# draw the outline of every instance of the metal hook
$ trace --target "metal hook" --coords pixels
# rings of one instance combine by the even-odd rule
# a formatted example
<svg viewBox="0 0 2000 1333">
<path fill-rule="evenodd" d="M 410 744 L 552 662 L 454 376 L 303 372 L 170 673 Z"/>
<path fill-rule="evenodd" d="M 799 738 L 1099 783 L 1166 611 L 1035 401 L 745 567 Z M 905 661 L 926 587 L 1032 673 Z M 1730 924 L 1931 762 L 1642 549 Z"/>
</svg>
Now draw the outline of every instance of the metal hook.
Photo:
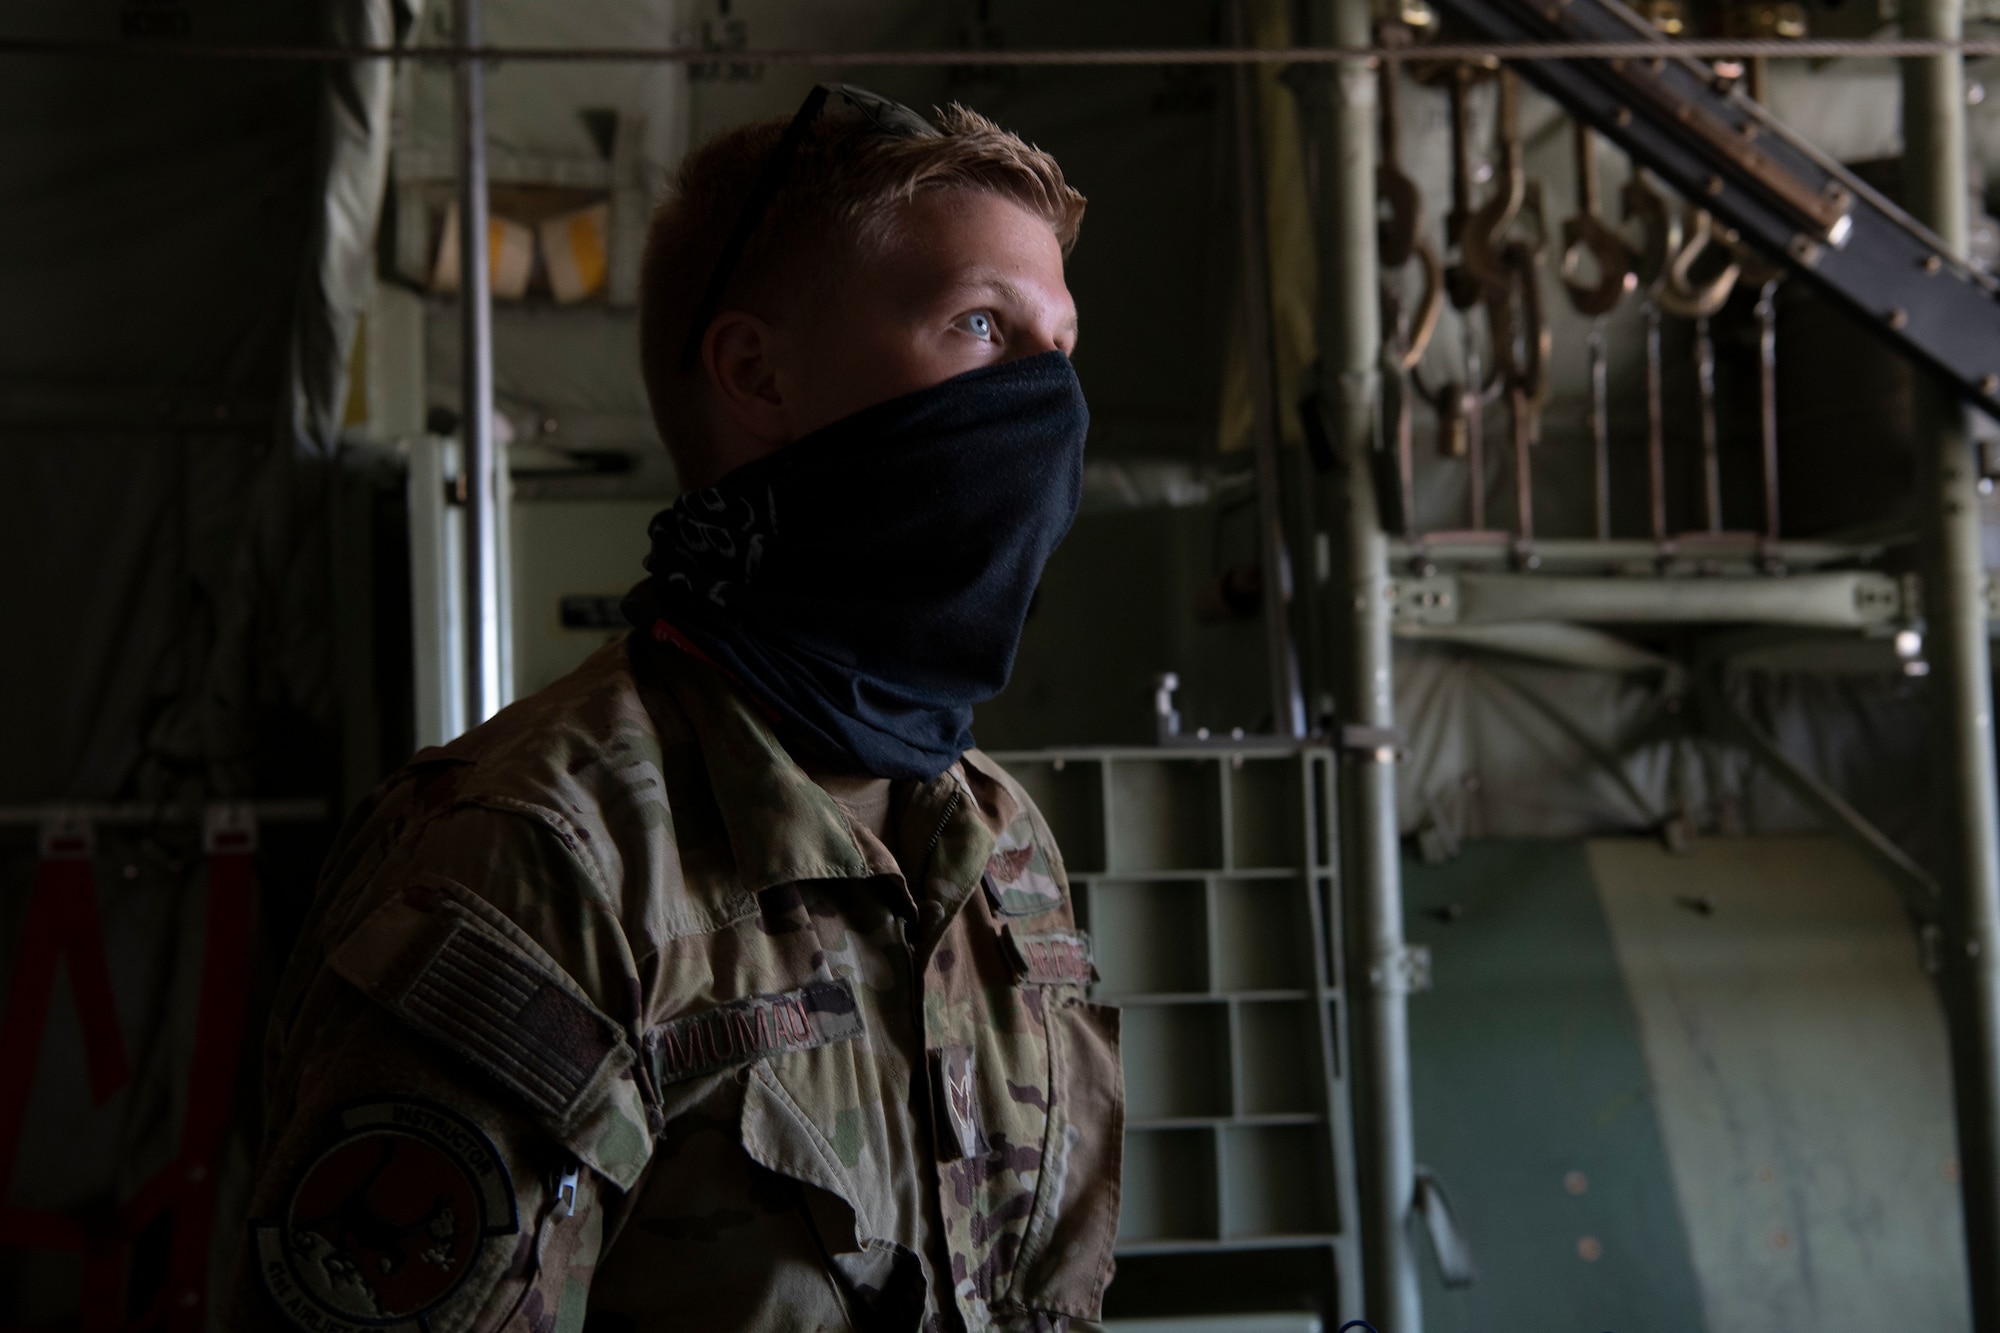
<svg viewBox="0 0 2000 1333">
<path fill-rule="evenodd" d="M 1635 268 L 1639 257 L 1628 241 L 1600 216 L 1598 181 L 1592 130 L 1580 120 L 1573 126 L 1579 203 L 1577 214 L 1565 220 L 1562 226 L 1564 250 L 1559 273 L 1573 307 L 1584 316 L 1596 317 L 1607 313 L 1639 285 Z M 1594 283 L 1579 282 L 1576 275 L 1586 253 L 1593 261 L 1598 275 Z"/>
<path fill-rule="evenodd" d="M 1398 333 L 1401 350 L 1397 358 L 1398 369 L 1407 372 L 1413 370 L 1424 355 L 1433 339 L 1441 316 L 1445 297 L 1442 265 L 1434 248 L 1426 241 L 1418 239 L 1412 249 L 1424 276 L 1423 289 L 1415 314 L 1407 329 Z"/>
<path fill-rule="evenodd" d="M 1381 154 L 1376 173 L 1377 191 L 1388 212 L 1378 223 L 1379 264 L 1386 269 L 1400 268 L 1410 260 L 1417 237 L 1421 210 L 1421 193 L 1416 183 L 1400 165 L 1398 95 L 1399 75 L 1395 61 L 1383 61 L 1378 72 L 1378 96 Z"/>
<path fill-rule="evenodd" d="M 1483 299 L 1488 313 L 1492 349 L 1507 393 L 1518 521 L 1512 559 L 1518 568 L 1533 569 L 1541 563 L 1533 551 L 1534 529 L 1531 450 L 1539 439 L 1539 410 L 1547 391 L 1547 366 L 1552 342 L 1540 290 L 1540 272 L 1548 248 L 1541 182 L 1524 182 L 1516 217 L 1533 220 L 1532 241 L 1523 235 L 1507 241 L 1498 254 L 1504 282 L 1487 286 Z"/>
<path fill-rule="evenodd" d="M 1776 372 L 1777 290 L 1786 275 L 1783 267 L 1741 241 L 1734 233 L 1725 232 L 1724 239 L 1739 265 L 1739 280 L 1759 293 L 1754 309 L 1758 326 L 1759 404 L 1759 432 L 1764 502 L 1763 524 L 1764 564 L 1771 569 L 1782 569 L 1774 549 L 1779 537 L 1780 503 Z"/>
<path fill-rule="evenodd" d="M 1518 78 L 1511 70 L 1501 69 L 1498 82 L 1496 120 L 1501 153 L 1499 186 L 1485 203 L 1474 209 L 1466 220 L 1459 241 L 1463 265 L 1468 273 L 1485 286 L 1500 287 L 1509 282 L 1503 239 L 1520 213 L 1527 193 L 1520 138 Z"/>
<path fill-rule="evenodd" d="M 1378 225 L 1379 265 L 1385 270 L 1402 269 L 1414 256 L 1420 263 L 1424 283 L 1413 321 L 1405 328 L 1396 315 L 1401 303 L 1385 290 L 1385 301 L 1393 315 L 1384 323 L 1390 330 L 1396 368 L 1407 373 L 1421 360 L 1435 332 L 1444 298 L 1442 265 L 1434 248 L 1420 237 L 1421 193 L 1418 186 L 1401 167 L 1399 146 L 1398 75 L 1395 62 L 1384 61 L 1378 75 L 1382 154 L 1377 170 L 1377 188 L 1387 212 Z"/>
<path fill-rule="evenodd" d="M 1713 220 L 1706 210 L 1690 207 L 1686 218 L 1683 244 L 1669 262 L 1666 281 L 1659 293 L 1660 304 L 1671 314 L 1688 319 L 1708 319 L 1720 310 L 1732 292 L 1741 271 L 1739 262 L 1734 257 L 1707 279 L 1697 282 L 1691 275 L 1704 252 L 1712 248 L 1724 248 L 1718 240 Z"/>
<path fill-rule="evenodd" d="M 1520 215 L 1534 219 L 1538 244 L 1519 239 L 1509 242 L 1500 252 L 1503 282 L 1490 292 L 1487 300 L 1494 353 L 1507 389 L 1523 392 L 1538 406 L 1546 399 L 1547 367 L 1552 342 L 1540 289 L 1540 270 L 1546 258 L 1546 245 L 1539 242 L 1544 235 L 1541 181 L 1526 184 Z M 1518 327 L 1515 322 L 1514 309 L 1517 303 L 1521 313 Z"/>
<path fill-rule="evenodd" d="M 1635 275 L 1644 296 L 1642 311 L 1645 328 L 1645 375 L 1649 516 L 1652 535 L 1663 564 L 1673 548 L 1666 527 L 1663 381 L 1660 296 L 1672 256 L 1680 249 L 1679 225 L 1664 196 L 1644 169 L 1636 168 L 1620 194 L 1623 218 L 1640 223 L 1643 239 L 1636 256 Z"/>
<path fill-rule="evenodd" d="M 1643 239 L 1635 254 L 1633 269 L 1639 288 L 1654 295 L 1665 278 L 1670 259 L 1680 249 L 1680 229 L 1664 195 L 1654 184 L 1645 169 L 1636 169 L 1621 191 L 1622 216 L 1627 221 L 1639 221 Z"/>
</svg>

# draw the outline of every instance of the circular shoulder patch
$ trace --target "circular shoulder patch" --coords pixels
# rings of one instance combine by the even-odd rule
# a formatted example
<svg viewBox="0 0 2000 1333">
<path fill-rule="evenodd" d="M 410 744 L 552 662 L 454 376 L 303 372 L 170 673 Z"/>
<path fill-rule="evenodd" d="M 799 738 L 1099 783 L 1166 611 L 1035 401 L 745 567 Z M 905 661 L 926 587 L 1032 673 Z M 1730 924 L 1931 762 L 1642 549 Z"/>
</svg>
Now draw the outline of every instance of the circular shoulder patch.
<svg viewBox="0 0 2000 1333">
<path fill-rule="evenodd" d="M 341 1133 L 300 1173 L 280 1220 L 256 1224 L 258 1262 L 266 1290 L 292 1323 L 309 1333 L 342 1333 L 399 1328 L 428 1329 L 431 1315 L 448 1303 L 474 1268 L 488 1238 L 518 1231 L 513 1183 L 489 1138 L 467 1119 L 430 1103 L 398 1100 L 350 1107 L 341 1114 Z"/>
</svg>

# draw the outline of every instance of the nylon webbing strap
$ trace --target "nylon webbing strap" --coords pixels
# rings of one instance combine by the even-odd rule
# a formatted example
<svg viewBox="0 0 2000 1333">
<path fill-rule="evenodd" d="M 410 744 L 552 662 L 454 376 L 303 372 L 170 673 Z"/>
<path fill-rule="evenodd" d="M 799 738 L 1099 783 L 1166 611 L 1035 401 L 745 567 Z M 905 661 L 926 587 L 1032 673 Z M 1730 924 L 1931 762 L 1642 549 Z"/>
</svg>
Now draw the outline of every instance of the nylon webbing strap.
<svg viewBox="0 0 2000 1333">
<path fill-rule="evenodd" d="M 0 1169 L 0 1210 L 5 1212 L 54 990 L 58 963 L 65 962 L 84 1040 L 86 1066 L 94 1104 L 101 1107 L 129 1080 L 129 1065 L 116 1013 L 92 867 L 93 841 L 88 824 L 60 819 L 42 826 L 40 858 L 21 934 L 20 952 L 0 1019 Z"/>
<path fill-rule="evenodd" d="M 214 1217 L 216 1182 L 215 1159 L 223 1143 L 235 1097 L 246 1002 L 246 987 L 254 919 L 257 830 L 254 815 L 248 806 L 210 805 L 204 829 L 208 886 L 200 993 L 179 1158 L 181 1194 L 175 1209 L 168 1289 L 167 1333 L 195 1333 L 206 1325 L 208 1253 Z"/>
<path fill-rule="evenodd" d="M 196 1333 L 206 1324 L 208 1251 L 215 1213 L 216 1161 L 234 1108 L 255 913 L 256 821 L 248 806 L 208 806 L 204 828 L 207 892 L 195 1031 L 178 1156 L 143 1184 L 108 1218 L 84 1219 L 60 1212 L 6 1206 L 60 960 L 66 962 L 83 1031 L 85 1058 L 94 1101 L 100 1107 L 129 1080 L 129 1064 L 118 1025 L 92 870 L 90 829 L 78 821 L 58 821 L 43 828 L 41 857 L 22 933 L 20 955 L 0 1022 L 0 1247 L 79 1252 L 84 1258 L 79 1333 L 113 1333 L 124 1326 L 163 1323 L 169 1333 Z M 174 1214 L 167 1279 L 150 1308 L 128 1315 L 127 1264 L 132 1239 L 168 1211 Z"/>
</svg>

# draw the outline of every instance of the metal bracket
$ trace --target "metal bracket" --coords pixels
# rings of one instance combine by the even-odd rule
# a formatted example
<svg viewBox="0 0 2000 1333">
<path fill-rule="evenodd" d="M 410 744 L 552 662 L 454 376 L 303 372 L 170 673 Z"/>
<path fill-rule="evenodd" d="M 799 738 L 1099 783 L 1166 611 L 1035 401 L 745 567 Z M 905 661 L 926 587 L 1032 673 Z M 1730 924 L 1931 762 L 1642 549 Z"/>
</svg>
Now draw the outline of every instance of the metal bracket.
<svg viewBox="0 0 2000 1333">
<path fill-rule="evenodd" d="M 1369 973 L 1369 985 L 1378 995 L 1406 995 L 1426 993 L 1432 989 L 1433 982 L 1431 950 L 1426 946 L 1405 944 L 1396 952 L 1378 956 Z"/>
<path fill-rule="evenodd" d="M 1399 728 L 1351 724 L 1340 726 L 1337 742 L 1341 751 L 1381 763 L 1394 763 L 1408 739 Z"/>
<path fill-rule="evenodd" d="M 204 852 L 208 855 L 248 855 L 258 850 L 258 824 L 255 807 L 249 803 L 213 802 L 205 807 L 203 820 Z"/>
<path fill-rule="evenodd" d="M 94 855 L 94 838 L 91 822 L 79 811 L 56 809 L 39 822 L 38 843 L 40 858 L 46 860 L 88 860 Z"/>
<path fill-rule="evenodd" d="M 1458 1224 L 1445 1192 L 1433 1173 L 1421 1165 L 1416 1168 L 1415 1210 L 1424 1223 L 1444 1286 L 1451 1289 L 1461 1289 L 1473 1286 L 1477 1279 L 1477 1271 L 1468 1242 Z"/>
<path fill-rule="evenodd" d="M 1448 625 L 1457 623 L 1459 616 L 1458 581 L 1453 575 L 1436 574 L 1392 579 L 1385 590 L 1394 622 L 1429 625 Z"/>
</svg>

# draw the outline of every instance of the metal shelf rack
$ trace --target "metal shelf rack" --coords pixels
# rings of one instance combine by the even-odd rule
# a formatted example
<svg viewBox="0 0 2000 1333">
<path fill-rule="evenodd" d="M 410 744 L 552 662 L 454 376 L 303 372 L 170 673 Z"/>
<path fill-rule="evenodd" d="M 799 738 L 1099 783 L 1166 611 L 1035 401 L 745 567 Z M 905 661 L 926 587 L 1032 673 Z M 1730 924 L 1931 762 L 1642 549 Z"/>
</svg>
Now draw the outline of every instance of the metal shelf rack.
<svg viewBox="0 0 2000 1333">
<path fill-rule="evenodd" d="M 1100 977 L 1094 996 L 1122 1008 L 1127 1110 L 1124 1201 L 1116 1253 L 1127 1256 L 1323 1247 L 1330 1251 L 1342 1306 L 1359 1308 L 1359 1251 L 1346 1045 L 1347 1011 L 1341 948 L 1333 751 L 1322 746 L 1251 739 L 1210 747 L 1058 749 L 996 755 L 1042 808 L 1062 852 L 1080 925 L 1091 933 Z"/>
</svg>

